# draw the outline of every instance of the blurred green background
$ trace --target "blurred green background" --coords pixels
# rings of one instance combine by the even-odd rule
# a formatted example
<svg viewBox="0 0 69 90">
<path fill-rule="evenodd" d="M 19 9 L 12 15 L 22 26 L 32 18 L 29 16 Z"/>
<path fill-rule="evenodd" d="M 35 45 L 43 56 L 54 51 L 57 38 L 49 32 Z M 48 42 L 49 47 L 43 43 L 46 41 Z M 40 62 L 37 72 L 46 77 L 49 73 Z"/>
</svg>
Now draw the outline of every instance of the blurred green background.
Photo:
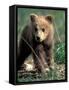
<svg viewBox="0 0 69 90">
<path fill-rule="evenodd" d="M 18 8 L 18 26 L 17 24 L 18 28 L 17 26 L 18 34 L 18 42 L 20 37 L 21 32 L 25 26 L 25 25 L 29 23 L 30 19 L 30 14 L 33 13 L 37 14 L 38 15 L 45 15 L 43 16 L 48 15 L 52 15 L 54 19 L 54 24 L 55 22 L 54 26 L 55 28 L 54 33 L 55 31 L 54 38 L 54 44 L 55 42 L 54 49 L 54 58 L 56 63 L 58 64 L 61 63 L 59 64 L 64 63 L 65 63 L 65 11 L 61 10 L 56 10 L 42 9 L 35 9 L 29 8 L 31 9 L 27 8 Z"/>
</svg>

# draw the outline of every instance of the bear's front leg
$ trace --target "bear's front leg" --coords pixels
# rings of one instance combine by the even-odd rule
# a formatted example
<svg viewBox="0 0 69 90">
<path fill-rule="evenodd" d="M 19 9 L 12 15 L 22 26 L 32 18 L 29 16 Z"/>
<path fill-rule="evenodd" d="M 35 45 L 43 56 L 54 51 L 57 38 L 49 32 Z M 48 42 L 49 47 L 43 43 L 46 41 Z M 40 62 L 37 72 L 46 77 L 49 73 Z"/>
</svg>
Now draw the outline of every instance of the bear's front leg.
<svg viewBox="0 0 69 90">
<path fill-rule="evenodd" d="M 47 46 L 46 44 L 46 50 L 45 48 L 46 52 L 46 58 L 48 65 L 50 69 L 54 69 L 54 64 L 53 51 L 52 46 Z"/>
<path fill-rule="evenodd" d="M 49 71 L 49 70 L 46 60 L 46 55 L 44 49 L 42 45 L 40 45 L 36 47 L 35 51 L 36 55 L 34 55 L 35 60 L 34 58 L 35 65 L 36 67 L 39 71 L 45 73 L 43 72 Z"/>
</svg>

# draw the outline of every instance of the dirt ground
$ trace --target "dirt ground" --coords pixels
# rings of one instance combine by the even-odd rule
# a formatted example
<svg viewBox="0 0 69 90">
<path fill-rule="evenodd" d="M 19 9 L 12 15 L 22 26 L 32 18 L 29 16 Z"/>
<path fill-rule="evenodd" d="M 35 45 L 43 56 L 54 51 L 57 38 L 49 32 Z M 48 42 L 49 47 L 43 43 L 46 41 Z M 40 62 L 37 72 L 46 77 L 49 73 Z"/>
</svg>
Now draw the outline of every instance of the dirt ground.
<svg viewBox="0 0 69 90">
<path fill-rule="evenodd" d="M 18 72 L 17 79 L 18 82 L 23 82 L 36 81 L 49 80 L 64 80 L 65 78 L 65 64 L 57 64 L 59 65 L 55 64 L 55 66 L 54 70 L 50 70 L 48 73 L 44 74 L 40 73 L 40 74 L 34 71 L 32 72 L 23 72 L 22 70 Z"/>
</svg>

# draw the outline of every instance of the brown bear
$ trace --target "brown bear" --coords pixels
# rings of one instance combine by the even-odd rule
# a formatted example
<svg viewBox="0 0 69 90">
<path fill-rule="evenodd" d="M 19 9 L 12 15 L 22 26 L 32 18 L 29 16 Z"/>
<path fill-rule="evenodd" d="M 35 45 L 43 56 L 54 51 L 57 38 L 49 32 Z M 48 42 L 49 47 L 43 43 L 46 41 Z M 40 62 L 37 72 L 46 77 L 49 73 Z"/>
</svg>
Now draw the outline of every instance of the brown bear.
<svg viewBox="0 0 69 90">
<path fill-rule="evenodd" d="M 23 65 L 26 59 L 27 62 L 26 58 L 32 53 L 35 66 L 35 68 L 37 68 L 39 72 L 41 72 L 45 71 L 45 68 L 52 68 L 54 63 L 53 54 L 53 45 L 54 37 L 53 39 L 54 35 L 54 29 L 53 20 L 52 16 L 46 15 L 48 16 L 42 16 L 34 14 L 31 14 L 30 17 L 31 22 L 27 25 L 26 26 L 23 30 L 21 34 L 21 38 L 20 39 L 18 51 L 19 51 L 18 54 L 17 61 L 17 65 L 16 63 L 17 67 L 17 70 L 19 70 L 22 64 Z"/>
</svg>

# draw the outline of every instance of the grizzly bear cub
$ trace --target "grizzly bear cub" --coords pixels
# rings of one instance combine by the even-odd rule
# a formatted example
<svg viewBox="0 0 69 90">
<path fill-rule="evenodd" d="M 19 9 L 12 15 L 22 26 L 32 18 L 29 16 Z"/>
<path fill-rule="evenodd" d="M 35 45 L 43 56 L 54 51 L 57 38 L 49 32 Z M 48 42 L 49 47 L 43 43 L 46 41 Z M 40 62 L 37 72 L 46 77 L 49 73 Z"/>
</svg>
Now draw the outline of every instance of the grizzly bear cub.
<svg viewBox="0 0 69 90">
<path fill-rule="evenodd" d="M 49 69 L 49 68 L 53 68 L 54 61 L 53 58 L 53 45 L 54 37 L 53 39 L 54 35 L 54 29 L 53 20 L 52 16 L 47 16 L 49 15 L 45 16 L 40 16 L 39 14 L 39 16 L 35 14 L 31 14 L 30 17 L 31 21 L 24 29 L 21 34 L 21 36 L 19 44 L 19 48 L 18 48 L 19 50 L 17 60 L 17 65 L 16 63 L 17 67 L 17 70 L 19 70 L 21 66 L 25 61 L 28 56 L 32 53 L 34 61 L 35 67 L 40 72 L 42 72 Z"/>
</svg>

